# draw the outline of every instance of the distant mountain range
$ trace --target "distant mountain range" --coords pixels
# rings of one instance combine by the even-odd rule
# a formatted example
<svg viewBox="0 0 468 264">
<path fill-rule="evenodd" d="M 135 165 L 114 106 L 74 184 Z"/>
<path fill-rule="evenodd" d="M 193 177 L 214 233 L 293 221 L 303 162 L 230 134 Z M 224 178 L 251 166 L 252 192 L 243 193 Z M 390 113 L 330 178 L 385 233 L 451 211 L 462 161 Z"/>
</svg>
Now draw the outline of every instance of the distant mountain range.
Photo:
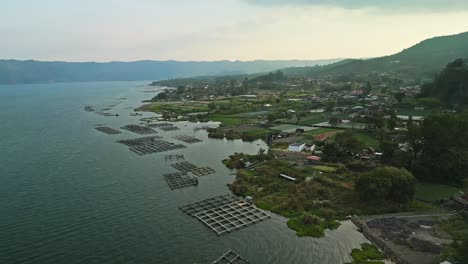
<svg viewBox="0 0 468 264">
<path fill-rule="evenodd" d="M 320 76 L 332 75 L 336 76 L 343 75 L 377 73 L 375 74 L 388 73 L 403 77 L 408 77 L 413 78 L 417 77 L 426 78 L 430 78 L 439 72 L 449 63 L 459 58 L 468 58 L 468 32 L 459 34 L 448 36 L 437 37 L 425 40 L 415 45 L 396 54 L 388 56 L 364 60 L 352 59 L 345 60 L 324 66 L 314 67 L 299 67 L 284 69 L 285 73 L 291 75 Z"/>
<path fill-rule="evenodd" d="M 320 65 L 324 65 L 336 62 L 343 59 L 330 59 L 328 60 L 269 60 L 247 61 L 222 61 L 204 62 L 192 61 L 188 62 L 178 61 L 149 61 L 123 62 L 110 62 L 106 63 L 84 62 L 79 63 L 73 62 L 51 62 L 28 60 L 29 61 L 7 60 L 0 60 L 0 84 L 31 83 L 70 82 L 106 81 L 160 80 L 165 79 L 189 77 L 204 75 L 224 75 L 247 74 L 267 72 L 289 67 L 299 67 Z"/>
</svg>

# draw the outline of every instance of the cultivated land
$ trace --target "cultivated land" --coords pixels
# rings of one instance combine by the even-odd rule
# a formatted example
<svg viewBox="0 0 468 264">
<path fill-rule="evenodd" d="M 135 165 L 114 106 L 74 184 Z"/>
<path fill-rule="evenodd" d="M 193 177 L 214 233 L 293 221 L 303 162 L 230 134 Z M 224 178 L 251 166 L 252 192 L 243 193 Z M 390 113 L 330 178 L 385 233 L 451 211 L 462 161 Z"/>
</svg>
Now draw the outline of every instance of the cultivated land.
<svg viewBox="0 0 468 264">
<path fill-rule="evenodd" d="M 288 217 L 288 226 L 300 236 L 322 237 L 325 229 L 336 229 L 343 219 L 380 219 L 380 215 L 392 213 L 418 214 L 417 221 L 392 220 L 377 222 L 365 222 L 369 227 L 363 231 L 389 257 L 404 261 L 403 255 L 411 255 L 411 260 L 425 263 L 446 259 L 458 260 L 464 257 L 460 247 L 468 240 L 450 229 L 450 223 L 455 223 L 458 232 L 466 234 L 468 222 L 463 201 L 463 192 L 467 192 L 466 172 L 468 164 L 468 116 L 465 104 L 457 98 L 450 97 L 433 87 L 444 89 L 446 83 L 461 82 L 460 89 L 468 90 L 462 79 L 464 75 L 453 72 L 468 72 L 467 62 L 456 61 L 451 64 L 434 80 L 422 84 L 418 78 L 405 78 L 391 73 L 379 74 L 311 77 L 278 71 L 263 75 L 247 76 L 233 76 L 171 80 L 151 84 L 172 87 L 157 95 L 139 109 L 161 114 L 160 120 L 201 122 L 212 121 L 220 122 L 220 127 L 208 128 L 209 137 L 220 139 L 264 140 L 269 144 L 270 150 L 262 150 L 256 155 L 235 154 L 223 162 L 230 168 L 236 170 L 236 180 L 228 186 L 235 195 L 251 198 L 257 207 Z M 382 259 L 371 246 L 364 245 L 352 253 L 355 263 L 365 263 Z M 385 240 L 389 235 L 393 242 L 379 243 L 381 239 Z M 411 231 L 419 236 L 406 236 Z M 456 108 L 451 103 L 457 100 Z"/>
</svg>

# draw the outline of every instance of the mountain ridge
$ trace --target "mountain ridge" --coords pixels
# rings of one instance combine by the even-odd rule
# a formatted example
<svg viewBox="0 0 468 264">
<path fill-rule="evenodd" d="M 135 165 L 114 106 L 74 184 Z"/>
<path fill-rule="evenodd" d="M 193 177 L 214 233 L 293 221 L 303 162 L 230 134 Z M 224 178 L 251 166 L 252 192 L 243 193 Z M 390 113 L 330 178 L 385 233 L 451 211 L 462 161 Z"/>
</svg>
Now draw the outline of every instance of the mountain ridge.
<svg viewBox="0 0 468 264">
<path fill-rule="evenodd" d="M 292 66 L 306 66 L 321 65 L 335 62 L 343 59 L 313 60 L 266 60 L 244 61 L 184 61 L 168 60 L 164 61 L 146 60 L 127 62 L 118 61 L 108 62 L 76 62 L 54 61 L 20 60 L 8 59 L 10 60 L 0 60 L 0 84 L 31 83 L 67 82 L 80 81 L 127 81 L 164 79 L 190 77 L 204 75 L 248 74 L 271 71 Z"/>
<path fill-rule="evenodd" d="M 397 75 L 401 77 L 413 77 L 430 78 L 439 72 L 449 63 L 459 58 L 468 58 L 468 32 L 464 32 L 459 34 L 444 36 L 440 36 L 427 39 L 420 42 L 395 54 L 365 60 L 359 59 L 349 59 L 323 66 L 313 67 L 297 67 L 284 69 L 286 73 L 291 74 L 317 76 L 334 75 L 365 74 L 374 73 L 378 74 L 385 73 L 389 73 Z"/>
</svg>

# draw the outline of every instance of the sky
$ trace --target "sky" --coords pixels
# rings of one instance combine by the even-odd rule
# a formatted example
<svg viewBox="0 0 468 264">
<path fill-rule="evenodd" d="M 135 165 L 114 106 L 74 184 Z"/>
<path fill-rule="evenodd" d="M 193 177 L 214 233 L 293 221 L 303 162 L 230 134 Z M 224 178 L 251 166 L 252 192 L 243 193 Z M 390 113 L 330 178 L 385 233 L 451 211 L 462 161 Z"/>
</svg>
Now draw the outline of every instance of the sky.
<svg viewBox="0 0 468 264">
<path fill-rule="evenodd" d="M 77 0 L 0 0 L 0 59 L 29 59 L 53 61 L 100 61 L 170 60 L 197 61 L 230 60 L 250 60 L 358 58 L 374 57 L 392 54 L 430 37 L 455 34 L 468 31 L 468 1 L 464 0 Z"/>
</svg>

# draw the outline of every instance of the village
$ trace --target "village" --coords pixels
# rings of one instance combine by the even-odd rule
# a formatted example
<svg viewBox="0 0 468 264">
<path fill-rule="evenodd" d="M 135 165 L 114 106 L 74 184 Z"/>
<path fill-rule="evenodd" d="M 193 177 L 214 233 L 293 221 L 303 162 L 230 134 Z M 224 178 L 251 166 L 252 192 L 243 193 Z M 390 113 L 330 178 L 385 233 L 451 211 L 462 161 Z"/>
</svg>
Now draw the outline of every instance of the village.
<svg viewBox="0 0 468 264">
<path fill-rule="evenodd" d="M 210 138 L 248 141 L 265 140 L 270 150 L 262 150 L 256 155 L 235 154 L 224 161 L 229 168 L 236 169 L 236 180 L 228 186 L 234 194 L 247 198 L 258 207 L 289 218 L 288 227 L 296 231 L 298 236 L 322 237 L 325 229 L 337 229 L 342 220 L 351 219 L 375 245 L 384 251 L 386 256 L 397 263 L 433 263 L 439 260 L 450 261 L 447 252 L 453 236 L 458 236 L 461 229 L 466 234 L 467 226 L 468 187 L 466 180 L 456 187 L 434 183 L 413 176 L 423 159 L 418 151 L 426 147 L 421 139 L 424 120 L 432 115 L 454 115 L 456 110 L 446 108 L 434 99 L 420 97 L 421 85 L 411 80 L 399 80 L 387 75 L 373 76 L 372 82 L 339 79 L 330 77 L 320 78 L 285 77 L 281 71 L 249 79 L 241 77 L 237 79 L 223 78 L 180 79 L 156 82 L 152 86 L 178 87 L 168 88 L 137 110 L 160 113 L 159 121 L 172 122 L 188 121 L 193 122 L 219 122 L 221 126 L 206 126 Z M 363 245 L 363 254 L 376 249 Z M 382 183 L 383 178 L 391 182 L 401 181 L 396 185 Z M 458 229 L 454 230 L 453 222 Z"/>
</svg>

